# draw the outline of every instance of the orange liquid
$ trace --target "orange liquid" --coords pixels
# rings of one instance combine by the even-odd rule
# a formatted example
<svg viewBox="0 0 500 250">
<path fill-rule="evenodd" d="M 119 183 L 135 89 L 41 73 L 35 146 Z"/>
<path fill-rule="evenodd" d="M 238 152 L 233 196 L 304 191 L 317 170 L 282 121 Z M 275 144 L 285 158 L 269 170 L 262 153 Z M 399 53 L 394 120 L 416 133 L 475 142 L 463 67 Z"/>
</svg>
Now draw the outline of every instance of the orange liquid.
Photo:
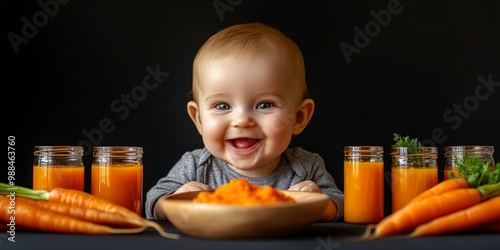
<svg viewBox="0 0 500 250">
<path fill-rule="evenodd" d="M 92 165 L 91 178 L 91 193 L 99 197 L 104 198 L 114 203 L 127 208 L 142 216 L 142 203 L 143 181 L 143 166 L 135 164 L 114 164 L 112 165 Z"/>
<path fill-rule="evenodd" d="M 403 207 L 412 199 L 424 191 L 432 187 L 438 183 L 438 172 L 437 168 L 392 168 L 392 213 L 399 209 Z"/>
<path fill-rule="evenodd" d="M 33 166 L 33 189 L 38 190 L 44 190 L 49 191 L 57 187 L 61 188 L 74 189 L 84 191 L 84 166 L 71 167 L 65 166 Z"/>
<path fill-rule="evenodd" d="M 375 223 L 380 221 L 384 217 L 384 212 L 383 167 L 384 167 L 383 162 L 372 162 L 344 161 L 344 221 L 352 223 Z"/>
</svg>

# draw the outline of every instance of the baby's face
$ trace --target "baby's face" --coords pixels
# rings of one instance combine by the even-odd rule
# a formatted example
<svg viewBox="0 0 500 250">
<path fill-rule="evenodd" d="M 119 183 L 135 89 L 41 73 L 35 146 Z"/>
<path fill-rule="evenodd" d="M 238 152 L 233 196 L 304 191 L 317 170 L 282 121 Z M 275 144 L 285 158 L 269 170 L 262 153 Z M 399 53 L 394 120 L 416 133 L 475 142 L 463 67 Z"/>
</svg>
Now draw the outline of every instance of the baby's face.
<svg viewBox="0 0 500 250">
<path fill-rule="evenodd" d="M 301 95 L 292 80 L 292 72 L 268 56 L 250 57 L 246 56 L 241 58 L 225 58 L 209 62 L 201 73 L 200 84 L 198 91 L 198 112 L 203 140 L 205 145 L 213 155 L 226 161 L 232 169 L 241 174 L 252 177 L 259 177 L 266 176 L 274 170 L 279 162 L 281 153 L 288 147 L 291 139 L 297 110 L 301 102 Z"/>
</svg>

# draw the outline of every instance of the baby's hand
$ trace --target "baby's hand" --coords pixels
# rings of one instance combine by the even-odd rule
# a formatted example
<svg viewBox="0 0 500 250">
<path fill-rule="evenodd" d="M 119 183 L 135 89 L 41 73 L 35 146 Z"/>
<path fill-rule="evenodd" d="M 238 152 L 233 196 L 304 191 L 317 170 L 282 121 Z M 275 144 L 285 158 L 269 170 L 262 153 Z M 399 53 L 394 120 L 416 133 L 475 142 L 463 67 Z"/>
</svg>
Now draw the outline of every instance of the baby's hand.
<svg viewBox="0 0 500 250">
<path fill-rule="evenodd" d="M 180 193 L 194 191 L 208 190 L 209 188 L 209 186 L 205 184 L 199 182 L 193 181 L 186 183 L 176 190 L 174 193 Z"/>
<path fill-rule="evenodd" d="M 289 188 L 289 190 L 295 191 L 299 191 L 312 192 L 322 193 L 321 189 L 320 188 L 315 182 L 308 180 L 301 182 L 294 185 Z"/>
<path fill-rule="evenodd" d="M 289 188 L 289 190 L 311 192 L 322 193 L 322 192 L 320 188 L 315 182 L 308 180 L 301 182 L 294 185 Z M 329 199 L 327 206 L 324 211 L 319 221 L 330 222 L 334 220 L 337 213 L 337 207 L 333 201 Z"/>
</svg>

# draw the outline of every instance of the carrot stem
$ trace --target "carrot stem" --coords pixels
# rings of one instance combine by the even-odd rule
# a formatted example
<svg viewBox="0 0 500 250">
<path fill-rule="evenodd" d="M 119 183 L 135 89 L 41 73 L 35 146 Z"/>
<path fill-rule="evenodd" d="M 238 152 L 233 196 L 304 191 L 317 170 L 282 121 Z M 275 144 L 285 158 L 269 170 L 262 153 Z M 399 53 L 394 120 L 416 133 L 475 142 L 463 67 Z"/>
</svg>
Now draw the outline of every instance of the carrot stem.
<svg viewBox="0 0 500 250">
<path fill-rule="evenodd" d="M 25 187 L 13 185 L 11 185 L 4 183 L 0 182 L 0 194 L 4 194 L 7 195 L 13 193 L 11 192 L 15 192 L 16 196 L 17 196 L 38 200 L 48 200 L 49 194 L 49 192 L 44 190 L 35 190 Z"/>
<path fill-rule="evenodd" d="M 499 183 L 493 184 L 488 184 L 480 186 L 477 188 L 478 190 L 481 194 L 483 200 L 486 200 L 493 197 L 498 196 L 500 195 L 500 181 Z"/>
</svg>

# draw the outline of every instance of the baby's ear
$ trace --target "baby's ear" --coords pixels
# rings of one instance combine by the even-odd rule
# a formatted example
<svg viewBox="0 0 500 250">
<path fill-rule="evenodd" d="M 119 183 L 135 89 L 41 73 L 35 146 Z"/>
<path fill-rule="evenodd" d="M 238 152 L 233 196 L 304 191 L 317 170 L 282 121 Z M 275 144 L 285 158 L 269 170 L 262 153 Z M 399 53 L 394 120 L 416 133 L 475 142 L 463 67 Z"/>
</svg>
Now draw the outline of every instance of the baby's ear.
<svg viewBox="0 0 500 250">
<path fill-rule="evenodd" d="M 311 119 L 314 112 L 315 105 L 313 100 L 311 99 L 305 99 L 301 103 L 297 112 L 295 116 L 295 122 L 293 132 L 294 135 L 297 135 L 301 133 L 305 128 Z"/>
<path fill-rule="evenodd" d="M 202 126 L 200 116 L 198 111 L 199 109 L 197 103 L 194 101 L 189 101 L 187 104 L 187 111 L 189 116 L 195 125 L 200 135 L 202 135 Z"/>
</svg>

